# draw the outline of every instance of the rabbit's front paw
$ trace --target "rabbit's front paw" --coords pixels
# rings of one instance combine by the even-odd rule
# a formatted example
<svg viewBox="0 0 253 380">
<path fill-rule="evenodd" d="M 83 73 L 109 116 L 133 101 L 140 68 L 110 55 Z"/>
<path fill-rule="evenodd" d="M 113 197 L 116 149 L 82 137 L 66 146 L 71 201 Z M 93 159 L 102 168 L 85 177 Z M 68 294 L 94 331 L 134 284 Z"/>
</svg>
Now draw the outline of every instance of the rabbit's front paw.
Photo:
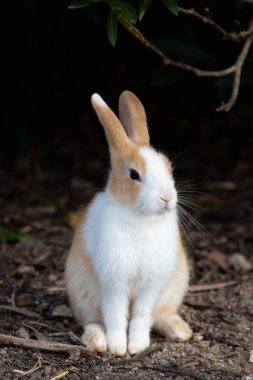
<svg viewBox="0 0 253 380">
<path fill-rule="evenodd" d="M 143 351 L 149 347 L 150 345 L 150 339 L 149 334 L 145 333 L 138 333 L 129 338 L 128 349 L 128 350 L 131 355 L 136 354 Z"/>
<path fill-rule="evenodd" d="M 121 356 L 126 354 L 127 348 L 127 336 L 125 332 L 121 331 L 116 331 L 108 333 L 107 334 L 107 342 L 109 351 L 114 354 L 117 355 Z"/>
<path fill-rule="evenodd" d="M 85 329 L 81 339 L 82 344 L 86 346 L 88 349 L 93 350 L 100 352 L 103 352 L 107 350 L 107 345 L 105 332 L 103 326 L 100 324 L 94 323 L 90 323 L 85 326 Z"/>
<path fill-rule="evenodd" d="M 192 336 L 192 331 L 187 322 L 186 322 L 178 315 L 176 314 L 171 316 L 167 323 L 165 335 L 165 337 L 178 342 L 183 342 L 189 340 Z"/>
</svg>

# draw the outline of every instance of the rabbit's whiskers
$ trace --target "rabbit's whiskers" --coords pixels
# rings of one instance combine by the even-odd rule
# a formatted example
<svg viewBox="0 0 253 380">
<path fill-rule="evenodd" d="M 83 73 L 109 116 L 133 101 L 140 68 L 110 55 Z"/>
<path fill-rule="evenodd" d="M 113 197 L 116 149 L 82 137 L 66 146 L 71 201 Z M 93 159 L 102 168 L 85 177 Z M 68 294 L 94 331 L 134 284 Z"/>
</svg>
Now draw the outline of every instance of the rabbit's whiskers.
<svg viewBox="0 0 253 380">
<path fill-rule="evenodd" d="M 180 223 L 183 231 L 190 244 L 194 251 L 193 245 L 190 238 L 191 232 L 189 226 L 189 222 L 199 231 L 207 238 L 213 241 L 215 240 L 213 236 L 207 231 L 205 227 L 192 216 L 185 208 L 187 208 L 197 212 L 202 212 L 200 211 L 208 212 L 207 209 L 195 203 L 196 198 L 202 199 L 208 195 L 202 192 L 194 190 L 193 187 L 197 184 L 193 185 L 180 184 L 177 186 L 178 200 L 177 209 Z"/>
</svg>

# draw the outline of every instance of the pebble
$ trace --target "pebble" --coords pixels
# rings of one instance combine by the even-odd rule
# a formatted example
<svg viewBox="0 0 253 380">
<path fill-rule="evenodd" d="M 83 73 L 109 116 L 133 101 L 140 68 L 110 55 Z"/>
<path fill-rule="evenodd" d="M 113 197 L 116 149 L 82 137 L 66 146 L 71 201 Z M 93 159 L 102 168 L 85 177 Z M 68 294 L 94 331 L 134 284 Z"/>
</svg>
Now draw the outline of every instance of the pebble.
<svg viewBox="0 0 253 380">
<path fill-rule="evenodd" d="M 203 340 L 204 338 L 204 336 L 200 333 L 194 333 L 192 337 L 193 340 L 199 342 Z"/>
</svg>

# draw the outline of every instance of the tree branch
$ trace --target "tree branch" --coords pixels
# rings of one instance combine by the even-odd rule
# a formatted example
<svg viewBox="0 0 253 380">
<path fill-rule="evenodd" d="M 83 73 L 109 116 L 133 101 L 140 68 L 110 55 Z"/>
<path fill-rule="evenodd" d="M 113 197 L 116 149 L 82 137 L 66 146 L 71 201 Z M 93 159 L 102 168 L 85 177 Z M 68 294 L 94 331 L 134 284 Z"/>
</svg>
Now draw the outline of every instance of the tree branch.
<svg viewBox="0 0 253 380">
<path fill-rule="evenodd" d="M 252 37 L 251 39 L 246 40 L 240 53 L 235 64 L 235 72 L 233 84 L 232 91 L 231 95 L 227 103 L 223 104 L 215 110 L 219 112 L 223 111 L 227 112 L 232 108 L 236 101 L 239 93 L 241 75 L 241 71 L 244 63 L 249 51 L 251 45 L 253 41 Z M 251 21 L 251 25 L 253 24 Z"/>
<path fill-rule="evenodd" d="M 191 65 L 173 60 L 149 41 L 145 37 L 135 26 L 130 23 L 120 15 L 116 15 L 118 20 L 125 29 L 137 39 L 138 39 L 141 44 L 148 49 L 157 55 L 161 58 L 164 64 L 169 65 L 186 70 L 192 72 L 198 76 L 203 77 L 220 77 L 225 76 L 231 74 L 235 71 L 235 64 L 225 69 L 212 71 L 210 70 L 203 70 Z"/>
<path fill-rule="evenodd" d="M 164 64 L 183 69 L 184 70 L 192 72 L 196 75 L 202 77 L 222 77 L 227 75 L 234 74 L 234 78 L 231 96 L 226 103 L 223 102 L 221 106 L 216 109 L 218 111 L 228 112 L 236 102 L 239 92 L 241 73 L 242 68 L 253 40 L 253 19 L 251 20 L 248 31 L 243 31 L 237 34 L 227 32 L 210 18 L 199 14 L 194 8 L 186 9 L 179 7 L 179 12 L 193 16 L 210 25 L 221 33 L 225 39 L 229 39 L 235 42 L 239 42 L 245 40 L 243 47 L 235 63 L 227 68 L 219 70 L 204 70 L 188 64 L 176 61 L 167 56 L 164 52 L 159 49 L 153 44 L 131 23 L 122 16 L 110 0 L 103 0 L 114 11 L 119 23 L 131 34 L 145 47 L 161 58 Z"/>
<path fill-rule="evenodd" d="M 192 16 L 200 20 L 204 23 L 209 25 L 215 29 L 217 31 L 222 34 L 222 35 L 225 40 L 229 40 L 238 43 L 249 38 L 253 36 L 253 30 L 241 31 L 238 33 L 232 32 L 228 32 L 225 30 L 218 24 L 207 15 L 203 15 L 198 12 L 193 8 L 187 9 L 180 7 L 178 9 L 179 13 Z"/>
</svg>

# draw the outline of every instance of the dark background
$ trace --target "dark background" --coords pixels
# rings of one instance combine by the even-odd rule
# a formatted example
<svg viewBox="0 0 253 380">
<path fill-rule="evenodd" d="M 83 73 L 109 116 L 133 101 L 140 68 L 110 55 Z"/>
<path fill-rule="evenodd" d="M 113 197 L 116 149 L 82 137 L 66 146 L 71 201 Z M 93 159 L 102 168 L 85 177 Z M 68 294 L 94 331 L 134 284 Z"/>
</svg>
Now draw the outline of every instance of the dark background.
<svg viewBox="0 0 253 380">
<path fill-rule="evenodd" d="M 107 177 L 108 153 L 103 131 L 98 122 L 90 103 L 90 95 L 97 91 L 116 112 L 119 94 L 126 89 L 134 91 L 146 107 L 152 144 L 167 152 L 174 162 L 177 176 L 196 183 L 210 183 L 217 180 L 239 180 L 252 174 L 252 146 L 253 62 L 251 50 L 243 69 L 240 91 L 236 104 L 229 113 L 216 113 L 215 108 L 230 97 L 232 76 L 217 79 L 213 78 L 198 78 L 194 74 L 163 65 L 159 58 L 143 47 L 119 25 L 118 38 L 115 49 L 110 45 L 106 32 L 106 24 L 109 8 L 101 3 L 82 9 L 68 10 L 69 1 L 57 0 L 43 1 L 22 0 L 1 5 L 0 22 L 1 33 L 0 152 L 1 177 L 4 182 L 13 178 L 21 184 L 28 180 L 33 188 L 44 182 L 44 194 L 50 190 L 55 197 L 65 192 L 73 178 L 91 181 L 101 187 Z M 161 2 L 154 1 L 142 21 L 136 24 L 144 35 L 172 57 L 204 69 L 222 69 L 234 63 L 242 45 L 223 40 L 220 34 L 197 19 L 181 14 L 177 17 L 168 11 Z M 228 1 L 211 0 L 207 1 L 180 1 L 179 5 L 187 7 L 194 6 L 203 15 L 207 6 L 212 18 L 230 32 L 247 29 L 253 9 L 253 5 L 238 0 Z M 131 1 L 137 7 L 137 2 Z"/>
</svg>

